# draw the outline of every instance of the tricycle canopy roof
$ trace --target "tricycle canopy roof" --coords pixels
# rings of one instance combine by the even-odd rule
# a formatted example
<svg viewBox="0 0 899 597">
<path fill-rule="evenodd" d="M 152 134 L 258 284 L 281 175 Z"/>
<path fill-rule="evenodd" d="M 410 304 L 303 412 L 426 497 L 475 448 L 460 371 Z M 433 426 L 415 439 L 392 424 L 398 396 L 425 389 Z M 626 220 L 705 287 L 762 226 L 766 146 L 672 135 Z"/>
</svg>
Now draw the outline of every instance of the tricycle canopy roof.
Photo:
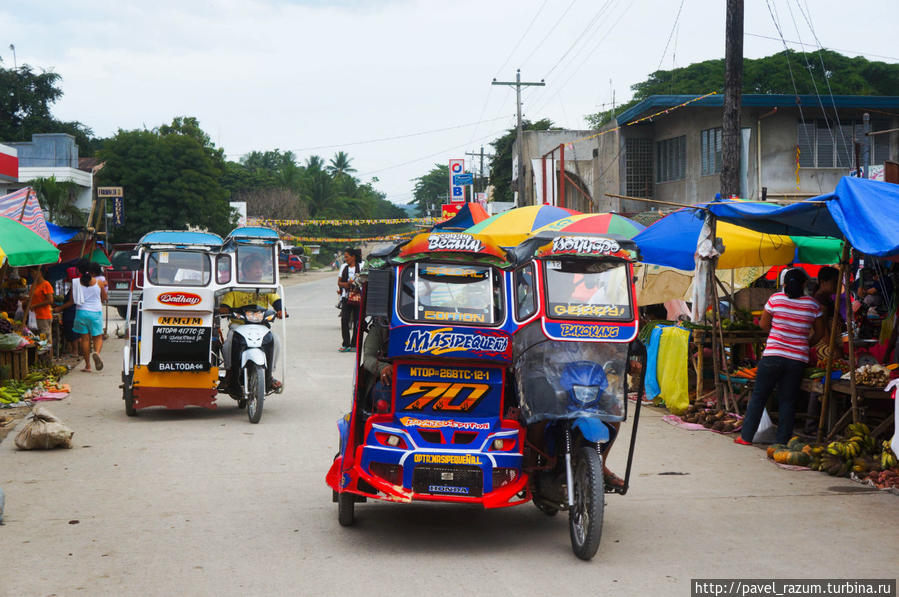
<svg viewBox="0 0 899 597">
<path fill-rule="evenodd" d="M 400 247 L 398 252 L 390 261 L 397 263 L 410 262 L 425 259 L 439 259 L 449 261 L 470 261 L 504 267 L 511 265 L 508 252 L 497 244 L 488 236 L 470 233 L 450 232 L 425 232 L 417 235 Z"/>
<path fill-rule="evenodd" d="M 243 227 L 239 227 L 231 231 L 225 241 L 257 240 L 267 240 L 271 242 L 277 242 L 280 238 L 277 232 L 269 228 L 258 226 L 247 226 Z"/>
<path fill-rule="evenodd" d="M 165 231 L 156 231 L 145 234 L 140 240 L 138 244 L 143 245 L 169 245 L 186 248 L 207 247 L 219 248 L 223 243 L 222 238 L 214 233 L 193 231 L 175 231 L 167 230 Z"/>
<path fill-rule="evenodd" d="M 544 231 L 524 241 L 509 252 L 515 263 L 523 263 L 535 258 L 560 257 L 595 258 L 612 258 L 630 261 L 639 261 L 640 257 L 637 245 L 633 241 L 614 234 L 590 234 L 586 233 L 568 234 L 558 231 Z"/>
</svg>

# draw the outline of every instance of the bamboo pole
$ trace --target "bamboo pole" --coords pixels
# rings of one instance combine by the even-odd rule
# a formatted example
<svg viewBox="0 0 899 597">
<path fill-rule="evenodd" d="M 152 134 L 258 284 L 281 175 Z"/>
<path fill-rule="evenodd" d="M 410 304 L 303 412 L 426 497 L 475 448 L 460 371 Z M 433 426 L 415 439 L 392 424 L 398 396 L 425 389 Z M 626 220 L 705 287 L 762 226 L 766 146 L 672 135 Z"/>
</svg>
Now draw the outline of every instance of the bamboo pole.
<svg viewBox="0 0 899 597">
<path fill-rule="evenodd" d="M 816 441 L 821 442 L 824 434 L 825 424 L 830 406 L 830 400 L 832 392 L 832 381 L 831 376 L 837 337 L 840 308 L 839 307 L 840 299 L 843 289 L 845 278 L 848 274 L 849 254 L 849 244 L 844 240 L 843 252 L 840 261 L 840 266 L 835 295 L 834 312 L 831 324 L 829 343 L 829 350 L 826 361 L 824 391 L 822 398 Z M 849 308 L 847 304 L 847 320 L 849 316 Z"/>
<path fill-rule="evenodd" d="M 845 286 L 845 296 L 847 308 L 847 318 L 848 356 L 850 371 L 850 395 L 852 418 L 854 423 L 858 423 L 858 398 L 855 373 L 856 365 L 854 350 L 854 333 L 851 312 L 851 305 L 849 284 L 847 279 Z"/>
</svg>

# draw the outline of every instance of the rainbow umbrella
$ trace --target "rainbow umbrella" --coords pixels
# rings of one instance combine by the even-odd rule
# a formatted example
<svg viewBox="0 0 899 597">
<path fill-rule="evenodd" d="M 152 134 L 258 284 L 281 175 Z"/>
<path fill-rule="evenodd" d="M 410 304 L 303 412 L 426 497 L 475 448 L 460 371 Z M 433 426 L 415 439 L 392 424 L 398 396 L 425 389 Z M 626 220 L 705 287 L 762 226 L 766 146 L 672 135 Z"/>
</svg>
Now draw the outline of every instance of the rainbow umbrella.
<svg viewBox="0 0 899 597">
<path fill-rule="evenodd" d="M 4 256 L 10 266 L 16 267 L 21 266 L 29 266 L 56 263 L 59 258 L 59 250 L 48 241 L 21 223 L 6 217 L 0 216 L 0 255 Z"/>
<path fill-rule="evenodd" d="M 513 209 L 493 216 L 465 230 L 465 232 L 479 234 L 491 237 L 494 242 L 503 247 L 509 247 L 516 246 L 527 238 L 536 230 L 560 219 L 579 214 L 580 213 L 573 210 L 547 205 L 538 205 Z"/>
<path fill-rule="evenodd" d="M 537 233 L 547 231 L 555 231 L 574 234 L 579 233 L 611 234 L 630 239 L 646 227 L 624 216 L 612 213 L 594 213 L 592 214 L 578 214 L 562 218 L 540 228 L 535 231 Z"/>
</svg>

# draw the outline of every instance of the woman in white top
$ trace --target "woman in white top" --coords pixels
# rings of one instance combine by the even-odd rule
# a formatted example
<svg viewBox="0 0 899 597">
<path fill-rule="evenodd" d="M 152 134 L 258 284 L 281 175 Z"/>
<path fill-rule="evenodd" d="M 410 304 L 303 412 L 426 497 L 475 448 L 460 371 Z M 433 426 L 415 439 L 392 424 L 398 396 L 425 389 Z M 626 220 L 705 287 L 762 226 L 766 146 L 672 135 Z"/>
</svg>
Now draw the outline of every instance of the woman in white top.
<svg viewBox="0 0 899 597">
<path fill-rule="evenodd" d="M 361 259 L 361 251 L 353 248 L 347 248 L 344 252 L 344 263 L 341 268 L 338 278 L 338 285 L 341 298 L 341 318 L 342 344 L 338 351 L 343 352 L 349 352 L 355 350 L 356 346 L 357 330 L 360 303 L 351 303 L 348 296 L 354 288 L 356 278 L 364 265 Z"/>
<path fill-rule="evenodd" d="M 91 358 L 97 370 L 102 370 L 103 362 L 99 355 L 103 342 L 103 328 L 102 305 L 107 299 L 106 283 L 91 274 L 91 264 L 84 260 L 77 265 L 82 277 L 72 280 L 72 299 L 67 303 L 54 309 L 60 311 L 74 304 L 77 308 L 73 329 L 74 333 L 80 334 L 80 348 L 85 365 L 82 371 L 91 372 Z M 91 340 L 93 340 L 95 352 L 91 352 L 90 347 Z"/>
</svg>

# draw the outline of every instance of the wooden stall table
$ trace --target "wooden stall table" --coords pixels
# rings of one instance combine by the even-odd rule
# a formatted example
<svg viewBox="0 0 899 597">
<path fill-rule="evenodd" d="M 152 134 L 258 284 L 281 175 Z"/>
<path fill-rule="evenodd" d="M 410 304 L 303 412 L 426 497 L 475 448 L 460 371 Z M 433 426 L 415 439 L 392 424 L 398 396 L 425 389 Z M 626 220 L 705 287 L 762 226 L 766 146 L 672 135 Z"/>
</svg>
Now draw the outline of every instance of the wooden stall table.
<svg viewBox="0 0 899 597">
<path fill-rule="evenodd" d="M 731 348 L 728 355 L 729 369 L 735 370 L 738 364 L 735 360 L 733 346 L 752 345 L 758 359 L 761 353 L 761 348 L 767 340 L 767 331 L 759 330 L 729 330 L 721 332 L 724 346 Z M 713 329 L 701 329 L 693 328 L 692 333 L 692 340 L 695 350 L 693 361 L 694 370 L 696 374 L 696 389 L 694 401 L 701 399 L 704 394 L 703 385 L 703 374 L 705 363 L 703 348 L 712 346 L 712 334 L 718 332 Z M 717 379 L 714 383 L 717 389 Z"/>
<path fill-rule="evenodd" d="M 830 441 L 850 422 L 852 414 L 851 409 L 847 407 L 845 411 L 838 405 L 836 400 L 831 400 L 827 414 L 828 420 L 828 427 L 825 441 Z M 861 411 L 865 412 L 869 403 L 884 400 L 892 402 L 892 395 L 879 387 L 860 385 L 856 384 L 856 389 Z M 841 396 L 847 399 L 851 396 L 851 385 L 849 380 L 835 379 L 831 385 L 832 394 Z M 803 378 L 800 388 L 811 393 L 824 394 L 824 378 L 812 380 Z M 876 437 L 894 425 L 895 414 L 892 412 L 872 429 L 872 436 Z"/>
<path fill-rule="evenodd" d="M 8 366 L 10 369 L 10 375 L 11 379 L 20 380 L 24 379 L 29 373 L 29 352 L 27 348 L 22 348 L 17 350 L 5 351 L 0 351 L 0 366 Z"/>
</svg>

